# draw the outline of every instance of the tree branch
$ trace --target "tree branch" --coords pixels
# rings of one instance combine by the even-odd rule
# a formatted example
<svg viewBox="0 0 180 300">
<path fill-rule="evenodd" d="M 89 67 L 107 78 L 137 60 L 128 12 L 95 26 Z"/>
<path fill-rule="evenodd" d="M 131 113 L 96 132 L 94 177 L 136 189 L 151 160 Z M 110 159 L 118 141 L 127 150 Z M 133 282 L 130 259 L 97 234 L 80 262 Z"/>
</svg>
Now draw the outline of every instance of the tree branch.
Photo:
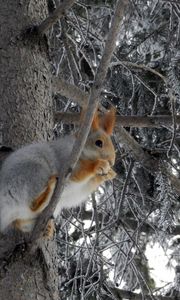
<svg viewBox="0 0 180 300">
<path fill-rule="evenodd" d="M 43 35 L 53 24 L 57 22 L 57 20 L 64 16 L 66 11 L 67 10 L 74 4 L 75 0 L 66 0 L 56 8 L 52 14 L 47 18 L 37 27 L 37 31 L 39 35 Z"/>
<path fill-rule="evenodd" d="M 83 118 L 80 130 L 79 135 L 74 145 L 71 156 L 69 160 L 69 166 L 63 165 L 61 175 L 60 173 L 55 190 L 51 200 L 49 204 L 38 219 L 37 221 L 31 237 L 31 242 L 36 241 L 45 227 L 49 219 L 52 215 L 59 200 L 60 196 L 62 192 L 66 177 L 74 167 L 79 158 L 87 138 L 90 129 L 94 114 L 98 106 L 99 97 L 106 75 L 111 58 L 114 50 L 116 46 L 116 41 L 118 36 L 119 30 L 119 25 L 122 19 L 124 13 L 124 9 L 127 4 L 127 0 L 119 0 L 117 3 L 113 20 L 109 32 L 105 46 L 104 52 L 98 68 L 96 74 L 94 83 L 91 89 L 90 95 L 86 111 Z"/>
<path fill-rule="evenodd" d="M 89 94 L 81 90 L 81 89 L 74 85 L 70 84 L 63 80 L 56 77 L 56 78 L 53 79 L 52 83 L 54 92 L 57 93 L 59 92 L 61 95 L 66 97 L 76 102 L 81 106 L 84 108 L 87 104 L 89 98 Z"/>
<path fill-rule="evenodd" d="M 143 222 L 140 227 L 139 224 L 134 218 L 128 217 L 121 217 L 121 221 L 126 225 L 128 229 L 130 229 L 134 231 L 139 226 L 138 230 L 140 231 L 138 232 L 143 232 L 147 234 L 156 234 L 155 229 L 159 230 L 155 225 L 155 224 L 152 226 L 146 222 Z M 172 236 L 179 235 L 180 233 L 180 225 L 176 225 L 170 229 L 168 229 L 166 233 Z M 92 220 L 92 215 L 93 217 L 92 211 L 84 211 L 82 215 L 82 219 L 83 221 L 88 220 Z M 81 237 L 81 232 L 75 230 L 71 236 L 74 237 L 75 237 L 76 240 Z M 101 221 L 104 216 L 102 213 L 98 213 L 99 218 Z M 104 220 L 106 221 L 106 223 L 109 221 L 110 215 L 106 216 Z M 92 228 L 93 230 L 93 227 Z"/>
<path fill-rule="evenodd" d="M 119 126 L 117 131 L 116 129 L 116 136 L 119 142 L 124 145 L 124 149 L 125 147 L 129 153 L 130 152 L 136 161 L 137 161 L 146 169 L 154 175 L 156 176 L 159 172 L 162 172 L 169 180 L 172 186 L 176 191 L 179 195 L 180 193 L 180 179 L 179 179 L 171 173 L 169 171 L 164 163 L 156 159 L 151 157 L 148 153 L 144 151 L 141 147 L 129 133 L 121 126 Z"/>
<path fill-rule="evenodd" d="M 146 71 L 148 71 L 154 74 L 159 77 L 166 83 L 166 79 L 165 76 L 164 76 L 160 73 L 153 69 L 147 66 L 146 65 L 133 63 L 129 61 L 120 61 L 118 62 L 113 62 L 111 65 L 112 67 L 122 65 L 126 65 L 124 66 L 130 67 L 142 69 Z"/>
<path fill-rule="evenodd" d="M 155 173 L 159 171 L 159 165 L 149 154 L 144 151 L 138 143 L 122 126 L 118 126 L 118 127 L 115 132 L 115 135 L 117 139 L 124 147 L 134 158 L 137 161 L 146 169 L 150 171 L 151 173 Z"/>
<path fill-rule="evenodd" d="M 160 128 L 164 126 L 171 126 L 172 124 L 172 116 L 170 115 L 156 115 L 154 116 L 116 116 L 116 126 L 120 125 L 124 127 L 149 128 Z M 57 122 L 61 121 L 65 123 L 79 123 L 80 119 L 80 114 L 72 113 L 56 112 L 55 115 L 55 121 Z M 176 124 L 179 125 L 180 123 L 180 117 L 178 114 L 176 117 Z M 78 90 L 82 91 L 75 86 L 75 90 L 77 88 L 77 92 L 79 91 Z M 88 98 L 88 94 L 86 94 L 87 96 L 87 100 Z M 80 103 L 81 100 L 78 102 Z M 84 99 L 85 101 L 85 96 Z M 81 95 L 80 98 L 81 99 Z"/>
<path fill-rule="evenodd" d="M 141 300 L 142 298 L 142 294 L 138 294 L 133 292 L 120 289 L 116 288 L 109 288 L 110 291 L 114 293 L 112 294 L 115 295 L 121 299 L 137 300 Z M 154 295 L 155 299 L 160 300 L 175 300 L 178 298 L 171 296 L 173 297 L 165 296 L 157 295 L 159 296 L 155 296 Z M 144 295 L 144 299 L 148 300 L 152 300 L 152 297 L 153 296 L 145 294 L 147 295 Z"/>
</svg>

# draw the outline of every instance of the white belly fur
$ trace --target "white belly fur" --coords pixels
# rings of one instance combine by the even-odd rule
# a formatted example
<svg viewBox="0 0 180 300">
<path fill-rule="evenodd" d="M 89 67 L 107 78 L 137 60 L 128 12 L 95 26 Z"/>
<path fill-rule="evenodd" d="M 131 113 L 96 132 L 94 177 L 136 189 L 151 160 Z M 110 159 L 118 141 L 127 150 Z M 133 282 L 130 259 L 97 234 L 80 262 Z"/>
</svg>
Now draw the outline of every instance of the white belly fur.
<svg viewBox="0 0 180 300">
<path fill-rule="evenodd" d="M 90 184 L 89 185 L 89 181 L 86 180 L 82 182 L 76 182 L 70 181 L 67 186 L 65 186 L 64 190 L 57 206 L 55 210 L 54 215 L 55 218 L 59 215 L 60 211 L 64 208 L 69 208 L 79 206 L 82 202 L 86 200 L 91 193 L 92 192 L 92 188 Z"/>
</svg>

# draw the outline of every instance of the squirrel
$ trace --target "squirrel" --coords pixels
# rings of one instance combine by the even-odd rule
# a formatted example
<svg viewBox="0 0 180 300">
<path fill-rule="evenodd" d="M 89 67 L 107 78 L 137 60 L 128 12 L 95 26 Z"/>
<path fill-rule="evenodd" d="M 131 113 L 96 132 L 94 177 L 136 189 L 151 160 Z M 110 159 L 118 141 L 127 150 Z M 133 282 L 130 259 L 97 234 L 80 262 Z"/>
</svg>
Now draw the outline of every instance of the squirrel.
<svg viewBox="0 0 180 300">
<path fill-rule="evenodd" d="M 24 232 L 28 232 L 32 231 L 37 217 L 49 203 L 53 194 L 57 181 L 57 177 L 60 173 L 64 164 L 67 164 L 76 138 L 74 135 L 68 135 L 54 141 L 34 143 L 23 147 L 10 154 L 3 163 L 0 172 L 0 231 L 5 232 L 11 226 Z M 57 218 L 63 208 L 70 208 L 80 205 L 94 191 L 103 183 L 114 178 L 116 174 L 112 168 L 115 162 L 115 150 L 111 138 L 115 122 L 115 110 L 111 109 L 110 111 L 100 116 L 98 112 L 95 113 L 87 140 L 77 163 L 65 185 L 63 192 L 54 212 L 54 217 Z"/>
</svg>

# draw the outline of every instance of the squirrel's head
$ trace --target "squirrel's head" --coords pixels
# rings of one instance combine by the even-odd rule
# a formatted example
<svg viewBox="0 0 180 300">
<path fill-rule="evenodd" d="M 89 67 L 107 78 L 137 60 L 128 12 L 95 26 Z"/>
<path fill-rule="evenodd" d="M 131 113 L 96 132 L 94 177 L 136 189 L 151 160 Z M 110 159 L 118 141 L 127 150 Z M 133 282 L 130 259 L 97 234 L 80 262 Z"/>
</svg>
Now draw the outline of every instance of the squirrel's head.
<svg viewBox="0 0 180 300">
<path fill-rule="evenodd" d="M 115 162 L 115 151 L 111 138 L 115 122 L 115 109 L 111 107 L 111 110 L 103 115 L 100 115 L 97 111 L 95 114 L 92 124 L 91 129 L 84 148 L 82 154 L 86 159 L 103 159 L 108 160 L 111 166 L 113 166 Z"/>
</svg>

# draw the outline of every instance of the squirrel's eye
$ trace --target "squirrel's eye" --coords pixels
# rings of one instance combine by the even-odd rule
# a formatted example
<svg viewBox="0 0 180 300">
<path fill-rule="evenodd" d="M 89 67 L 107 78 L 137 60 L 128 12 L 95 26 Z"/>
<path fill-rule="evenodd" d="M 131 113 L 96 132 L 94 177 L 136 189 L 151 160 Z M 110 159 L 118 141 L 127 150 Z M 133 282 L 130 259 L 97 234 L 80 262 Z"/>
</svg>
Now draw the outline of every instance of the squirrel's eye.
<svg viewBox="0 0 180 300">
<path fill-rule="evenodd" d="M 95 145 L 98 147 L 102 148 L 103 146 L 103 142 L 100 140 L 96 140 Z"/>
</svg>

